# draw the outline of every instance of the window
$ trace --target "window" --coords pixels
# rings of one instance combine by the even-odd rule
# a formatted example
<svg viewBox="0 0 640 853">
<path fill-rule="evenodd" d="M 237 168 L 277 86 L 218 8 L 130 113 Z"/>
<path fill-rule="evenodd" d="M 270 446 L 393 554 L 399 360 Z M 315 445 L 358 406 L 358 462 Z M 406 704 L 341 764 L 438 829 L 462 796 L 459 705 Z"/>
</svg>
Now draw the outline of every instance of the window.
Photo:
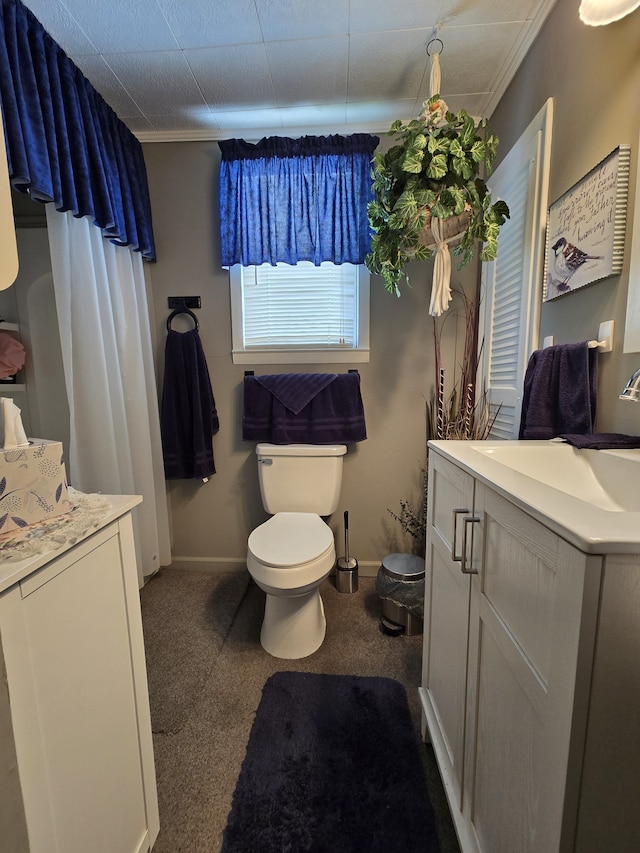
<svg viewBox="0 0 640 853">
<path fill-rule="evenodd" d="M 369 273 L 363 265 L 323 263 L 317 266 L 310 262 L 299 262 L 295 265 L 280 263 L 274 266 L 267 263 L 257 266 L 233 265 L 230 270 L 233 350 L 233 364 L 274 363 L 353 363 L 369 361 Z"/>
</svg>

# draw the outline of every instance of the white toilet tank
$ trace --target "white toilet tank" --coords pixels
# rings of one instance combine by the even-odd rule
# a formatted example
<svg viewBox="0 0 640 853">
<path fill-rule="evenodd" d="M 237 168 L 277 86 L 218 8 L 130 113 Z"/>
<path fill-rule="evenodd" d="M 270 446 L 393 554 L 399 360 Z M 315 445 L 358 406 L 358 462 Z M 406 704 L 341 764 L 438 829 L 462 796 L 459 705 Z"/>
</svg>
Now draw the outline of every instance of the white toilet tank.
<svg viewBox="0 0 640 853">
<path fill-rule="evenodd" d="M 268 513 L 273 514 L 280 512 L 307 512 L 325 516 L 329 515 L 337 509 L 341 490 L 343 459 L 347 449 L 345 445 L 310 445 L 302 444 L 278 445 L 259 443 L 256 448 L 259 480 L 263 506 Z"/>
</svg>

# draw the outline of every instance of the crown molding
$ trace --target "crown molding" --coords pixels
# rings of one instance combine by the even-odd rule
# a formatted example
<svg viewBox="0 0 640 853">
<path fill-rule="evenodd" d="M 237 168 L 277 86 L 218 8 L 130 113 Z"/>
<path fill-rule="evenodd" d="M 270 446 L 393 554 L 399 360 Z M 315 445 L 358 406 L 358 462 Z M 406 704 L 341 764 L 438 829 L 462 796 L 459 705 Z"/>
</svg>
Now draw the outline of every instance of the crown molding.
<svg viewBox="0 0 640 853">
<path fill-rule="evenodd" d="M 223 130 L 212 128 L 188 130 L 162 131 L 132 131 L 135 137 L 142 143 L 181 142 L 214 141 L 236 138 L 242 138 L 248 141 L 257 141 L 267 136 L 278 136 L 297 137 L 307 135 L 323 135 L 365 133 L 384 134 L 389 130 L 390 122 L 386 121 L 378 126 L 375 122 L 371 124 L 358 123 L 338 125 L 300 126 L 275 126 L 259 128 L 231 128 Z"/>
</svg>

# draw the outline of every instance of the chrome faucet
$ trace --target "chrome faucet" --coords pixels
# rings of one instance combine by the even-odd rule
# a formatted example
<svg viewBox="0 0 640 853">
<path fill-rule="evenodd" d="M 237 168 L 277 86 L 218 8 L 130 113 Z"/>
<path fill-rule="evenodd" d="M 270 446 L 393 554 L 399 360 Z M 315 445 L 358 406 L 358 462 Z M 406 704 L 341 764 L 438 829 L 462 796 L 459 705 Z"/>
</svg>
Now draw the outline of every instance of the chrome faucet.
<svg viewBox="0 0 640 853">
<path fill-rule="evenodd" d="M 623 391 L 619 396 L 619 399 L 624 400 L 628 400 L 636 402 L 640 402 L 640 367 L 633 374 L 628 381 Z"/>
</svg>

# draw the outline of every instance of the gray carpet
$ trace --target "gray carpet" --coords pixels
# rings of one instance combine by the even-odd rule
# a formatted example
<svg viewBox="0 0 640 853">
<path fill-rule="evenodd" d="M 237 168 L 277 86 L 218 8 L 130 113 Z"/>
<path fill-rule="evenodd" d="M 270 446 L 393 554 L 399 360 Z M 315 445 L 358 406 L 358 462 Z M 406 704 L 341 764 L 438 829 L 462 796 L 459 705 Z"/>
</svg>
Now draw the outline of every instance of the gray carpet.
<svg viewBox="0 0 640 853">
<path fill-rule="evenodd" d="M 214 574 L 169 568 L 162 571 L 141 590 L 141 598 L 149 679 L 161 829 L 153 853 L 219 853 L 233 793 L 264 684 L 271 674 L 285 670 L 322 673 L 384 676 L 397 679 L 406 689 L 416 733 L 420 730 L 420 705 L 417 689 L 420 681 L 422 636 L 390 637 L 380 631 L 380 605 L 373 578 L 360 578 L 360 590 L 354 594 L 338 594 L 331 577 L 321 587 L 327 618 L 327 636 L 320 650 L 307 658 L 289 662 L 271 657 L 260 647 L 259 636 L 265 596 L 250 580 L 248 574 Z M 423 749 L 423 760 L 443 853 L 455 853 L 459 851 L 430 747 Z"/>
<path fill-rule="evenodd" d="M 248 574 L 235 574 L 213 575 L 201 572 L 185 572 L 169 569 L 161 572 L 144 587 L 142 594 L 145 646 L 148 663 L 149 692 L 152 699 L 151 705 L 152 727 L 154 733 L 174 734 L 181 730 L 214 665 L 239 606 L 246 592 L 249 580 Z"/>
</svg>

